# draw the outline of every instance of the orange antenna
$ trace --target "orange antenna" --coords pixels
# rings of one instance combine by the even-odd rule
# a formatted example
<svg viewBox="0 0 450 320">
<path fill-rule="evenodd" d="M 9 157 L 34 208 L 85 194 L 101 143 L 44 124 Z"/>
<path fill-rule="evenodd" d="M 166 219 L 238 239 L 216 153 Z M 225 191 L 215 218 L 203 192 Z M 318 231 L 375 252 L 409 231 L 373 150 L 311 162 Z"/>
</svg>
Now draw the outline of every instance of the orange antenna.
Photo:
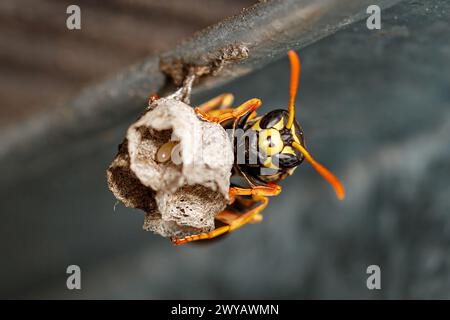
<svg viewBox="0 0 450 320">
<path fill-rule="evenodd" d="M 287 130 L 291 128 L 293 124 L 295 116 L 295 100 L 297 92 L 300 73 L 300 61 L 299 57 L 295 51 L 289 49 L 288 54 L 289 58 L 291 67 L 290 90 L 289 104 L 288 107 L 289 117 L 286 126 Z"/>
<path fill-rule="evenodd" d="M 336 177 L 327 169 L 322 165 L 314 160 L 307 150 L 300 144 L 296 142 L 292 142 L 292 146 L 298 150 L 303 154 L 305 158 L 322 177 L 329 182 L 334 189 L 339 200 L 343 200 L 345 196 L 345 191 L 344 187 L 337 177 Z"/>
</svg>

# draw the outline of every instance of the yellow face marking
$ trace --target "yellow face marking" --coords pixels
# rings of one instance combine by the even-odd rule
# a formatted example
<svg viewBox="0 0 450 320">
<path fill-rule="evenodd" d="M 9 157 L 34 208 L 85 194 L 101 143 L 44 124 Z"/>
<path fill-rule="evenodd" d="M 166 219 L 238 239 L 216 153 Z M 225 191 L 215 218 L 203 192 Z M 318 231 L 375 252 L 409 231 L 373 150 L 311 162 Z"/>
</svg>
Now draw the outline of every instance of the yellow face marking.
<svg viewBox="0 0 450 320">
<path fill-rule="evenodd" d="M 284 126 L 284 119 L 282 116 L 281 119 L 272 127 L 277 130 L 282 130 Z"/>
<path fill-rule="evenodd" d="M 297 167 L 294 167 L 287 170 L 288 175 L 292 175 Z"/>
<path fill-rule="evenodd" d="M 294 150 L 291 146 L 286 146 L 282 149 L 281 153 L 290 154 L 294 155 L 295 157 L 296 155 L 296 154 Z"/>
<path fill-rule="evenodd" d="M 264 167 L 272 169 L 278 169 L 278 167 L 273 164 L 272 159 L 269 155 L 265 160 L 263 164 L 264 166 Z"/>
<path fill-rule="evenodd" d="M 261 119 L 260 117 L 252 126 L 251 128 L 256 131 L 261 131 L 260 123 Z"/>
<path fill-rule="evenodd" d="M 282 142 L 281 136 L 278 130 L 274 129 L 265 129 L 260 131 L 258 141 L 259 146 L 259 150 L 269 156 L 278 153 L 283 149 L 284 145 L 283 140 Z"/>
<path fill-rule="evenodd" d="M 296 143 L 301 144 L 299 139 L 296 134 L 295 127 L 295 126 L 294 124 L 291 128 L 291 132 L 295 142 L 298 142 Z"/>
</svg>

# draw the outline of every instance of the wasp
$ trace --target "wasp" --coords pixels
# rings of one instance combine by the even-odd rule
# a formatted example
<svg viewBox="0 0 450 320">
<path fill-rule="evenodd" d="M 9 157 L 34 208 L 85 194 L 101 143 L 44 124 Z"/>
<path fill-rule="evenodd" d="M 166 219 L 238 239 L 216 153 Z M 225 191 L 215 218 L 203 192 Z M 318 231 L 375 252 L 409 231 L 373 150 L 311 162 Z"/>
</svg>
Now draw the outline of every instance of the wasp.
<svg viewBox="0 0 450 320">
<path fill-rule="evenodd" d="M 259 117 L 255 111 L 263 104 L 260 99 L 254 98 L 234 108 L 231 107 L 234 99 L 232 94 L 226 93 L 218 96 L 196 107 L 195 112 L 200 119 L 222 125 L 226 129 L 240 130 L 243 134 L 238 137 L 233 137 L 235 141 L 234 146 L 235 157 L 232 176 L 242 178 L 239 184 L 232 182 L 229 189 L 229 203 L 225 210 L 215 215 L 216 227 L 213 231 L 190 235 L 183 238 L 171 238 L 172 242 L 176 245 L 180 245 L 194 241 L 212 239 L 224 234 L 229 233 L 249 223 L 256 223 L 262 220 L 261 212 L 266 208 L 269 202 L 268 197 L 280 195 L 282 188 L 278 183 L 287 177 L 293 174 L 294 170 L 305 160 L 334 188 L 338 199 L 342 200 L 345 195 L 345 190 L 341 182 L 327 169 L 313 158 L 306 148 L 304 134 L 302 128 L 295 117 L 295 105 L 300 73 L 300 60 L 295 51 L 290 50 L 288 54 L 291 70 L 288 108 L 273 110 Z M 164 145 L 160 153 L 169 153 Z"/>
</svg>

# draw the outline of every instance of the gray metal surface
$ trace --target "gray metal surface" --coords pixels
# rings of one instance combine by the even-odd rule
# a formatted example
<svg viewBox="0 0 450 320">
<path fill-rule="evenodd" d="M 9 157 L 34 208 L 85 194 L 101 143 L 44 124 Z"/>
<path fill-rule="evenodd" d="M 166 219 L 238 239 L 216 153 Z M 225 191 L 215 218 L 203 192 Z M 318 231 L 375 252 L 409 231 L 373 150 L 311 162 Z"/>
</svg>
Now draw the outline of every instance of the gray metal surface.
<svg viewBox="0 0 450 320">
<path fill-rule="evenodd" d="M 212 1 L 196 0 L 110 0 L 106 2 L 101 0 L 77 0 L 76 4 L 80 6 L 82 14 L 82 31 L 66 29 L 66 9 L 70 5 L 75 3 L 71 0 L 1 0 L 0 5 L 0 102 L 0 127 L 33 116 L 35 112 L 50 111 L 73 97 L 83 88 L 113 75 L 122 69 L 132 64 L 138 63 L 151 55 L 167 50 L 195 32 L 242 11 L 243 7 L 253 5 L 258 0 L 216 0 Z"/>
<path fill-rule="evenodd" d="M 308 145 L 315 156 L 341 177 L 348 190 L 348 199 L 340 204 L 327 184 L 305 163 L 284 183 L 282 196 L 272 199 L 261 225 L 248 226 L 216 243 L 174 248 L 165 240 L 141 230 L 143 214 L 120 206 L 113 211 L 115 200 L 106 187 L 104 172 L 115 152 L 116 147 L 143 97 L 135 98 L 133 107 L 128 99 L 117 101 L 116 107 L 128 108 L 121 119 L 103 123 L 104 129 L 84 131 L 72 142 L 68 138 L 53 151 L 53 156 L 28 157 L 29 168 L 26 175 L 1 181 L 1 235 L 0 295 L 4 297 L 115 298 L 450 298 L 450 203 L 449 199 L 450 157 L 450 64 L 450 4 L 446 1 L 405 1 L 382 14 L 382 31 L 368 31 L 363 20 L 300 51 L 303 64 L 297 115 L 304 128 Z M 262 98 L 264 106 L 261 112 L 287 105 L 289 63 L 284 59 L 221 87 L 195 96 L 193 102 L 198 103 L 222 91 L 235 92 L 237 102 L 254 97 Z M 76 292 L 65 289 L 65 268 L 70 264 L 79 264 L 82 270 L 82 291 Z M 366 266 L 378 264 L 382 271 L 382 291 L 369 291 L 366 287 Z M 15 164 L 3 168 L 14 170 L 23 158 Z M 5 175 L 13 177 L 18 171 L 11 171 Z"/>
<path fill-rule="evenodd" d="M 159 70 L 160 64 L 167 73 L 167 68 L 178 62 L 179 70 L 172 71 L 170 75 L 178 74 L 188 67 L 210 67 L 210 72 L 201 77 L 201 85 L 196 88 L 216 86 L 224 82 L 243 75 L 278 58 L 290 48 L 299 48 L 318 40 L 361 18 L 364 14 L 367 6 L 374 2 L 369 0 L 288 0 L 261 2 L 238 15 L 201 32 L 172 50 L 161 54 L 161 60 L 157 57 L 151 57 L 141 64 L 137 65 L 98 85 L 87 89 L 74 99 L 47 113 L 36 115 L 30 120 L 0 130 L 0 163 L 10 168 L 2 179 L 17 179 L 16 170 L 34 170 L 28 166 L 30 158 L 42 157 L 42 153 L 51 158 L 45 162 L 52 161 L 51 150 L 63 148 L 71 141 L 81 141 L 84 136 L 106 131 L 113 126 L 138 113 L 148 94 L 158 92 L 163 95 L 173 88 Z M 399 0 L 377 0 L 382 7 L 390 6 Z M 247 53 L 237 53 L 238 57 L 249 56 L 242 60 L 232 53 L 237 48 Z"/>
</svg>

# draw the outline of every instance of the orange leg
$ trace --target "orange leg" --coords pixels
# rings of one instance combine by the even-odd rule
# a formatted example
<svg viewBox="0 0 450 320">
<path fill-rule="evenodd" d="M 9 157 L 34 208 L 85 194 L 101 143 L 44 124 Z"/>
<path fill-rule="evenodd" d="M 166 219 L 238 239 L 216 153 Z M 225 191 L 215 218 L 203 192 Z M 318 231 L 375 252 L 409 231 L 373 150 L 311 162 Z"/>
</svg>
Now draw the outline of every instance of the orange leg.
<svg viewBox="0 0 450 320">
<path fill-rule="evenodd" d="M 233 231 L 243 226 L 251 221 L 263 211 L 267 206 L 269 202 L 268 198 L 264 196 L 253 196 L 253 200 L 261 202 L 258 206 L 250 210 L 242 215 L 231 223 L 229 232 Z"/>
<path fill-rule="evenodd" d="M 213 115 L 206 112 L 196 107 L 195 110 L 196 114 L 202 119 L 209 122 L 221 123 L 228 120 L 233 119 L 238 119 L 243 116 L 248 112 L 253 112 L 261 106 L 261 100 L 256 98 L 249 100 L 238 107 L 231 109 L 227 110 L 227 112 L 222 112 L 217 115 Z"/>
<path fill-rule="evenodd" d="M 202 112 L 207 113 L 213 110 L 227 108 L 231 107 L 232 103 L 233 103 L 234 97 L 231 93 L 224 93 L 206 102 L 205 102 L 196 108 Z"/>
<path fill-rule="evenodd" d="M 233 231 L 254 220 L 259 220 L 258 216 L 266 207 L 269 201 L 266 196 L 273 196 L 278 195 L 281 191 L 281 187 L 275 184 L 265 186 L 257 186 L 251 189 L 234 187 L 230 187 L 230 202 L 234 201 L 236 196 L 241 195 L 251 195 L 253 200 L 257 202 L 261 202 L 261 204 L 234 219 L 230 218 L 229 212 L 226 213 L 227 217 L 223 216 L 222 218 L 227 221 L 227 225 L 220 227 L 212 231 L 188 236 L 180 239 L 176 238 L 172 238 L 173 244 L 178 245 L 184 244 L 189 242 L 214 238 L 225 233 Z"/>
<path fill-rule="evenodd" d="M 227 109 L 213 110 L 212 110 L 207 113 L 210 118 L 217 118 L 225 114 L 232 112 L 234 110 L 231 108 L 225 108 Z M 256 117 L 257 115 L 258 114 L 254 111 L 249 117 L 247 121 L 248 121 Z"/>
<path fill-rule="evenodd" d="M 229 225 L 230 223 L 238 218 L 241 215 L 231 210 L 229 210 L 225 209 L 225 210 L 219 213 L 215 216 L 215 219 L 225 224 Z"/>
<path fill-rule="evenodd" d="M 237 197 L 236 200 L 237 201 L 242 205 L 248 207 L 252 206 L 254 203 L 255 202 L 251 199 L 242 197 Z"/>
<path fill-rule="evenodd" d="M 149 106 L 154 102 L 160 98 L 158 94 L 150 94 L 148 100 L 148 106 Z"/>
<path fill-rule="evenodd" d="M 269 201 L 267 197 L 261 196 L 253 196 L 255 201 L 261 202 L 258 206 L 252 209 L 241 215 L 237 218 L 229 222 L 229 224 L 218 228 L 210 232 L 207 232 L 194 235 L 187 236 L 181 239 L 172 239 L 173 244 L 178 245 L 186 244 L 186 243 L 194 241 L 210 239 L 214 238 L 228 232 L 231 232 L 243 226 L 253 220 L 255 216 L 259 215 L 263 211 L 267 205 Z"/>
<path fill-rule="evenodd" d="M 147 104 L 146 111 L 150 111 L 152 107 L 153 103 L 159 99 L 161 98 L 157 95 L 159 94 L 150 94 L 148 98 L 148 102 Z"/>
<path fill-rule="evenodd" d="M 253 206 L 255 203 L 256 202 L 252 199 L 245 198 L 241 196 L 239 196 L 235 198 L 240 204 L 244 206 L 249 207 Z M 248 223 L 254 224 L 262 222 L 263 218 L 264 217 L 260 214 L 256 215 L 255 215 L 251 221 Z"/>
<path fill-rule="evenodd" d="M 225 210 L 221 212 L 214 218 L 228 225 L 233 221 L 240 217 L 242 215 L 229 210 Z M 254 216 L 252 220 L 248 222 L 251 223 L 258 223 L 262 221 L 263 220 L 263 216 L 261 214 L 257 214 L 259 215 Z M 255 204 L 255 202 L 251 200 L 248 201 L 251 202 L 251 206 Z"/>
<path fill-rule="evenodd" d="M 230 221 L 234 220 L 240 216 L 240 214 L 230 210 L 224 210 L 215 216 L 215 220 L 216 219 L 226 224 L 230 224 Z M 238 196 L 234 198 L 238 202 L 244 207 L 251 207 L 257 203 L 252 199 L 240 196 Z M 249 223 L 254 224 L 259 223 L 263 220 L 263 216 L 261 214 L 257 214 Z"/>
<path fill-rule="evenodd" d="M 276 196 L 280 194 L 282 189 L 280 185 L 274 184 L 267 184 L 269 185 L 261 186 L 257 186 L 250 188 L 230 187 L 229 192 L 230 204 L 231 204 L 235 201 L 235 197 L 238 196 Z"/>
</svg>

